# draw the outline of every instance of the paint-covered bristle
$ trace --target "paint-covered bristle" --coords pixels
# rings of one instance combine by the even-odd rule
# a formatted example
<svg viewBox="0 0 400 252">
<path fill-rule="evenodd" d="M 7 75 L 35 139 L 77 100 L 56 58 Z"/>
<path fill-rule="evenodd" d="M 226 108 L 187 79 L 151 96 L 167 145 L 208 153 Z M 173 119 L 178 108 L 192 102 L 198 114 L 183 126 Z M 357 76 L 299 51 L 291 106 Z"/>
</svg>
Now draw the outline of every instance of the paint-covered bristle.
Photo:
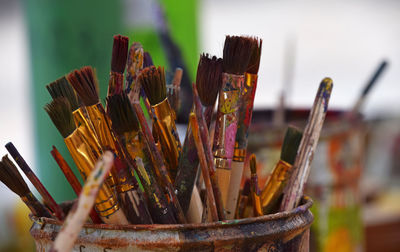
<svg viewBox="0 0 400 252">
<path fill-rule="evenodd" d="M 14 164 L 8 157 L 6 154 L 2 159 L 0 163 L 0 180 L 12 191 L 18 195 L 22 197 L 23 196 L 30 192 L 30 191 L 27 185 L 19 172 L 17 168 Z"/>
<path fill-rule="evenodd" d="M 84 66 L 79 70 L 75 70 L 67 75 L 67 79 L 77 93 L 81 99 L 85 106 L 89 106 L 97 104 L 99 101 L 99 93 L 98 82 L 95 71 L 91 66 Z"/>
<path fill-rule="evenodd" d="M 243 75 L 246 70 L 250 60 L 251 56 L 256 45 L 253 38 L 249 37 L 241 36 L 226 36 L 223 52 L 223 71 L 230 74 Z"/>
<path fill-rule="evenodd" d="M 139 130 L 139 123 L 137 118 L 131 106 L 129 99 L 125 93 L 120 95 L 115 95 L 107 97 L 108 110 L 107 112 L 111 119 L 113 128 L 117 134 L 121 135 L 126 132 L 137 131 Z"/>
<path fill-rule="evenodd" d="M 247 73 L 253 74 L 257 74 L 259 70 L 260 61 L 262 46 L 262 39 L 254 38 L 253 39 L 253 43 L 257 44 L 256 45 L 250 58 L 250 60 L 246 70 Z"/>
<path fill-rule="evenodd" d="M 50 103 L 45 106 L 44 108 L 50 117 L 56 127 L 59 131 L 61 135 L 65 138 L 71 134 L 76 128 L 72 113 L 71 107 L 67 99 L 63 97 L 62 97 L 54 99 L 51 103 Z"/>
<path fill-rule="evenodd" d="M 61 97 L 63 97 L 67 98 L 70 104 L 73 111 L 79 108 L 79 104 L 75 91 L 67 80 L 65 76 L 62 76 L 62 77 L 47 85 L 45 86 L 52 97 L 54 99 Z"/>
<path fill-rule="evenodd" d="M 114 38 L 112 53 L 111 67 L 111 71 L 121 73 L 123 73 L 125 69 L 127 58 L 128 48 L 129 38 L 125 36 L 119 35 L 115 35 Z"/>
<path fill-rule="evenodd" d="M 251 174 L 257 174 L 256 158 L 255 154 L 252 154 L 250 157 L 250 166 Z"/>
<path fill-rule="evenodd" d="M 138 77 L 138 81 L 142 86 L 148 98 L 151 105 L 155 105 L 163 101 L 166 97 L 166 86 L 164 68 L 160 67 L 157 68 L 153 66 L 144 69 Z"/>
<path fill-rule="evenodd" d="M 154 65 L 152 59 L 151 54 L 150 56 L 149 52 L 145 51 L 144 53 L 144 57 L 143 68 L 146 68 Z"/>
<path fill-rule="evenodd" d="M 213 106 L 215 102 L 222 83 L 222 59 L 215 56 L 211 57 L 207 54 L 201 54 L 197 70 L 196 83 L 199 96 L 201 103 L 205 106 Z"/>
<path fill-rule="evenodd" d="M 294 127 L 290 126 L 289 126 L 286 132 L 283 143 L 281 152 L 281 156 L 280 159 L 292 165 L 293 165 L 296 158 L 297 153 L 302 137 L 302 132 Z"/>
</svg>

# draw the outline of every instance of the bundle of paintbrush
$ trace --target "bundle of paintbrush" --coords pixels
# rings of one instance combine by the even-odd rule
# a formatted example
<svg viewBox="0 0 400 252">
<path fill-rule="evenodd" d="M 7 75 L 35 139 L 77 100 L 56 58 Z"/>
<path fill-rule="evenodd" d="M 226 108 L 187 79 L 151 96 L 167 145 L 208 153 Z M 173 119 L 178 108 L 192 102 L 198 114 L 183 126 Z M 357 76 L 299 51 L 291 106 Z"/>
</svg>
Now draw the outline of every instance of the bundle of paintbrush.
<svg viewBox="0 0 400 252">
<path fill-rule="evenodd" d="M 133 43 L 128 52 L 128 38 L 119 35 L 114 37 L 109 83 L 105 110 L 100 100 L 98 83 L 95 71 L 90 65 L 71 72 L 46 86 L 53 100 L 44 107 L 63 138 L 69 152 L 84 181 L 95 170 L 95 164 L 107 152 L 106 156 L 114 155 L 113 162 L 107 161 L 110 171 L 102 185 L 96 184 L 99 188 L 92 210 L 84 210 L 85 218 L 88 213 L 93 223 L 120 224 L 172 224 L 192 222 L 206 222 L 263 215 L 277 211 L 282 200 L 282 210 L 289 209 L 297 205 L 302 192 L 294 192 L 294 188 L 302 189 L 309 170 L 309 162 L 303 157 L 312 157 L 328 104 L 331 85 L 329 78 L 324 80 L 317 95 L 304 136 L 299 130 L 289 127 L 283 142 L 281 157 L 264 188 L 260 189 L 258 184 L 256 156 L 252 155 L 250 159 L 251 178 L 240 191 L 240 183 L 247 154 L 247 137 L 250 126 L 260 61 L 262 40 L 245 36 L 226 36 L 222 59 L 202 53 L 198 64 L 196 81 L 193 85 L 193 104 L 182 104 L 183 107 L 192 105 L 184 143 L 182 148 L 175 122 L 180 103 L 179 88 L 183 69 L 176 69 L 172 85 L 166 85 L 164 67 L 154 67 L 151 58 L 139 42 Z M 40 203 L 29 190 L 13 163 L 5 156 L 0 164 L 0 179 L 13 191 L 18 194 L 36 216 L 64 219 L 64 213 L 30 169 L 13 145 L 9 143 L 6 147 L 18 164 L 42 195 L 45 204 Z M 52 154 L 77 195 L 81 193 L 82 187 L 69 166 L 54 146 Z M 218 103 L 214 128 L 212 124 L 217 97 Z M 151 117 L 148 122 L 145 117 L 146 112 Z M 214 129 L 214 136 L 208 134 Z M 145 105 L 142 109 L 141 100 Z M 81 225 L 82 218 L 78 218 Z"/>
</svg>

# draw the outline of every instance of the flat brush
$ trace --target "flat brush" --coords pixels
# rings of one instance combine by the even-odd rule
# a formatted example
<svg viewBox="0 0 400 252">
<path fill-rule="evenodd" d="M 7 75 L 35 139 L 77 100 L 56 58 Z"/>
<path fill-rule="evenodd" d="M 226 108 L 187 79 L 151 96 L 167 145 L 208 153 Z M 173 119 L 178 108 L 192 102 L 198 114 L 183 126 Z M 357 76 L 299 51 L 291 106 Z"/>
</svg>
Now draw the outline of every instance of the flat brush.
<svg viewBox="0 0 400 252">
<path fill-rule="evenodd" d="M 261 209 L 260 190 L 258 184 L 258 179 L 256 161 L 256 157 L 253 153 L 250 157 L 250 161 L 251 179 L 251 192 L 253 207 L 254 216 L 262 216 L 263 214 L 262 207 Z"/>
<path fill-rule="evenodd" d="M 160 67 L 156 68 L 155 66 L 144 69 L 138 78 L 147 96 L 157 118 L 157 120 L 153 122 L 157 131 L 157 135 L 159 136 L 164 158 L 166 159 L 171 177 L 174 180 L 176 176 L 179 156 L 182 149 L 175 123 L 175 115 L 170 106 L 166 96 L 166 86 L 164 69 Z"/>
<path fill-rule="evenodd" d="M 162 155 L 159 151 L 156 145 L 152 134 L 147 123 L 141 107 L 139 104 L 133 104 L 133 108 L 136 114 L 145 138 L 149 149 L 151 154 L 152 161 L 154 165 L 155 170 L 159 172 L 161 176 L 159 178 L 168 196 L 169 200 L 173 207 L 175 216 L 178 222 L 182 224 L 186 223 L 186 219 L 174 190 L 173 186 L 172 181 L 165 165 Z"/>
<path fill-rule="evenodd" d="M 45 203 L 53 212 L 57 218 L 57 219 L 62 220 L 64 219 L 64 214 L 61 208 L 52 197 L 42 183 L 29 166 L 25 161 L 13 144 L 10 142 L 5 145 L 6 148 L 17 164 L 28 178 L 35 187 L 42 197 Z"/>
<path fill-rule="evenodd" d="M 2 159 L 0 163 L 0 178 L 1 182 L 5 185 L 12 191 L 17 194 L 30 210 L 34 216 L 52 218 L 52 217 L 48 210 L 44 206 L 43 204 L 39 202 L 29 189 L 18 170 L 12 162 L 6 155 Z"/>
<path fill-rule="evenodd" d="M 116 140 L 112 133 L 110 120 L 106 114 L 103 106 L 100 102 L 99 98 L 98 81 L 93 68 L 89 66 L 85 66 L 68 74 L 67 78 L 70 83 L 78 94 L 85 106 L 89 120 L 101 147 L 104 150 L 111 150 L 119 156 Z M 114 187 L 116 183 L 115 173 L 115 169 L 112 169 L 111 176 L 109 176 L 107 183 L 112 187 Z"/>
<path fill-rule="evenodd" d="M 294 170 L 285 189 L 280 209 L 282 211 L 288 211 L 295 208 L 299 203 L 303 194 L 303 190 L 310 171 L 310 167 L 319 138 L 327 111 L 333 84 L 332 80 L 329 78 L 324 78 L 320 84 L 312 107 L 310 112 L 307 124 L 304 130 L 303 136 L 301 140 L 295 161 L 293 166 Z"/>
<path fill-rule="evenodd" d="M 121 94 L 124 90 L 124 79 L 123 75 L 126 65 L 127 60 L 128 48 L 129 38 L 125 36 L 119 35 L 114 36 L 112 52 L 111 67 L 107 96 L 117 94 Z"/>
<path fill-rule="evenodd" d="M 74 191 L 77 196 L 79 197 L 80 193 L 81 193 L 82 187 L 79 181 L 68 164 L 59 152 L 55 146 L 53 146 L 51 153 L 64 175 Z M 102 223 L 101 219 L 100 218 L 96 212 L 92 209 L 89 215 L 93 223 L 98 224 Z"/>
<path fill-rule="evenodd" d="M 134 42 L 129 49 L 127 66 L 126 81 L 126 88 L 125 92 L 127 93 L 131 103 L 139 103 L 140 99 L 140 95 L 141 87 L 137 81 L 137 78 L 143 68 L 144 57 L 144 53 L 142 45 L 138 42 Z"/>
<path fill-rule="evenodd" d="M 247 37 L 227 36 L 225 40 L 223 55 L 223 63 L 222 86 L 219 95 L 219 97 L 213 147 L 214 161 L 216 165 L 218 181 L 225 208 L 227 205 L 227 200 L 231 174 L 231 165 L 234 154 L 235 138 L 237 130 L 240 102 L 240 97 L 244 83 L 245 77 L 244 75 L 254 48 L 254 44 L 253 39 Z M 227 215 L 232 214 L 227 211 Z"/>
<path fill-rule="evenodd" d="M 67 252 L 72 251 L 73 247 L 82 227 L 85 223 L 89 213 L 97 199 L 97 195 L 101 190 L 103 182 L 112 167 L 113 161 L 113 154 L 107 150 L 104 155 L 97 161 L 93 171 L 89 175 L 83 189 L 83 193 L 79 197 L 77 201 L 70 211 L 51 248 L 50 251 Z"/>
<path fill-rule="evenodd" d="M 221 85 L 222 67 L 222 59 L 219 59 L 215 56 L 211 58 L 208 54 L 202 54 L 199 61 L 196 79 L 196 86 L 200 97 L 201 103 L 198 107 L 204 115 L 208 128 L 210 123 L 216 100 Z M 198 168 L 199 160 L 190 125 L 188 125 L 184 142 L 178 165 L 178 170 L 174 185 L 177 192 L 178 198 L 183 210 L 186 214 L 190 201 L 192 192 L 196 181 L 196 176 L 193 175 L 198 173 Z"/>
<path fill-rule="evenodd" d="M 82 177 L 85 180 L 94 168 L 95 163 L 101 155 L 100 146 L 94 136 L 88 133 L 85 127 L 81 126 L 77 127 L 74 122 L 71 108 L 67 99 L 63 98 L 58 98 L 45 106 L 46 111 L 64 139 L 64 141 Z M 108 184 L 103 184 L 96 199 L 95 209 L 99 213 L 100 217 L 104 223 L 113 224 L 129 224 L 119 205 L 117 200 Z"/>
<path fill-rule="evenodd" d="M 152 224 L 153 222 L 150 214 L 143 194 L 140 190 L 138 183 L 134 175 L 130 174 L 127 163 L 118 158 L 115 158 L 114 163 L 119 178 L 123 178 L 123 180 L 119 180 L 119 182 L 116 187 L 120 204 L 127 217 L 128 221 L 132 224 Z"/>
<path fill-rule="evenodd" d="M 245 82 L 242 90 L 240 103 L 238 123 L 235 141 L 234 155 L 233 157 L 231 177 L 230 181 L 226 208 L 227 212 L 227 218 L 230 219 L 234 218 L 235 209 L 237 204 L 237 200 L 239 191 L 239 186 L 242 178 L 248 139 L 248 133 L 251 122 L 254 101 L 257 85 L 258 73 L 260 62 L 262 43 L 262 39 L 253 38 L 252 41 L 254 49 L 245 73 Z"/>
<path fill-rule="evenodd" d="M 112 123 L 112 127 L 118 138 L 126 157 L 131 165 L 130 167 L 134 167 L 139 177 L 148 198 L 148 206 L 155 223 L 166 224 L 174 224 L 176 221 L 171 210 L 168 206 L 168 202 L 165 196 L 160 189 L 155 177 L 154 167 L 151 162 L 151 158 L 143 135 L 140 130 L 140 126 L 127 95 L 124 94 L 120 95 L 115 95 L 107 98 L 107 100 L 109 107 L 108 113 L 110 116 Z M 137 164 L 139 161 L 135 162 L 135 159 L 140 159 L 141 165 Z"/>
<path fill-rule="evenodd" d="M 289 126 L 286 132 L 282 146 L 280 159 L 276 165 L 266 185 L 262 191 L 261 196 L 261 203 L 264 214 L 269 214 L 276 210 L 277 210 L 278 199 L 282 196 L 283 190 L 291 174 L 293 166 L 297 153 L 298 148 L 302 137 L 302 132 L 297 129 L 293 127 Z"/>
</svg>

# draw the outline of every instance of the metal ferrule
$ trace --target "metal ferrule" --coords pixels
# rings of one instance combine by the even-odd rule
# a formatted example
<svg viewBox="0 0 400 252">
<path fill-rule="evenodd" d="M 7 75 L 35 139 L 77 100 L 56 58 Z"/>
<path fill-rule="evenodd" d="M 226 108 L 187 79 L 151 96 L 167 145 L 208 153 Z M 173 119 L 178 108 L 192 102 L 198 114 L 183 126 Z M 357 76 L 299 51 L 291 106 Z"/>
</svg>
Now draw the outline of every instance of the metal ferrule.
<svg viewBox="0 0 400 252">
<path fill-rule="evenodd" d="M 111 71 L 110 73 L 110 77 L 109 81 L 108 90 L 107 96 L 111 96 L 117 94 L 122 94 L 123 90 L 123 79 L 124 81 L 123 75 L 122 73 L 114 72 Z"/>
<path fill-rule="evenodd" d="M 289 179 L 290 172 L 292 167 L 292 165 L 284 161 L 279 160 L 267 184 L 261 193 L 261 201 L 262 207 L 266 212 L 266 209 L 270 209 L 282 192 L 286 181 Z"/>
<path fill-rule="evenodd" d="M 245 73 L 245 80 L 241 95 L 241 105 L 239 110 L 239 114 L 238 125 L 235 142 L 234 161 L 244 162 L 246 156 L 246 152 L 248 139 L 248 131 L 250 126 L 252 115 L 254 101 L 257 84 L 258 75 L 256 74 Z"/>
<path fill-rule="evenodd" d="M 179 156 L 182 148 L 177 132 L 175 121 L 175 115 L 171 108 L 167 99 L 167 98 L 161 102 L 153 106 L 154 111 L 158 121 L 153 122 L 156 123 L 159 137 L 164 156 L 167 161 L 170 171 L 172 178 L 175 178 L 177 169 Z"/>
<path fill-rule="evenodd" d="M 95 163 L 100 156 L 99 149 L 96 149 L 93 145 L 93 136 L 87 134 L 85 127 L 79 127 L 72 133 L 67 137 L 64 140 L 69 151 L 80 173 L 84 180 L 86 180 L 87 176 L 94 168 Z M 103 184 L 99 191 L 97 198 L 96 197 L 95 207 L 99 214 L 104 217 L 112 214 L 119 209 L 119 207 L 115 197 L 110 188 L 107 184 Z"/>
</svg>

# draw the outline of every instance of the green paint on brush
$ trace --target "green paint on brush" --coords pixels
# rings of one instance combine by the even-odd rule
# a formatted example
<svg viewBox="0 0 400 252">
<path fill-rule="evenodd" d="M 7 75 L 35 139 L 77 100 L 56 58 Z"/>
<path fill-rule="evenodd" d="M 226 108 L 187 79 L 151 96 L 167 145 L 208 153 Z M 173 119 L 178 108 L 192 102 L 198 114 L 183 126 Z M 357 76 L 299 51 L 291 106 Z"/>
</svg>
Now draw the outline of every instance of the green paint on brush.
<svg viewBox="0 0 400 252">
<path fill-rule="evenodd" d="M 297 155 L 298 148 L 300 144 L 303 135 L 301 131 L 296 128 L 292 126 L 289 126 L 285 134 L 285 135 L 282 147 L 280 159 L 292 165 L 293 165 Z"/>
</svg>

